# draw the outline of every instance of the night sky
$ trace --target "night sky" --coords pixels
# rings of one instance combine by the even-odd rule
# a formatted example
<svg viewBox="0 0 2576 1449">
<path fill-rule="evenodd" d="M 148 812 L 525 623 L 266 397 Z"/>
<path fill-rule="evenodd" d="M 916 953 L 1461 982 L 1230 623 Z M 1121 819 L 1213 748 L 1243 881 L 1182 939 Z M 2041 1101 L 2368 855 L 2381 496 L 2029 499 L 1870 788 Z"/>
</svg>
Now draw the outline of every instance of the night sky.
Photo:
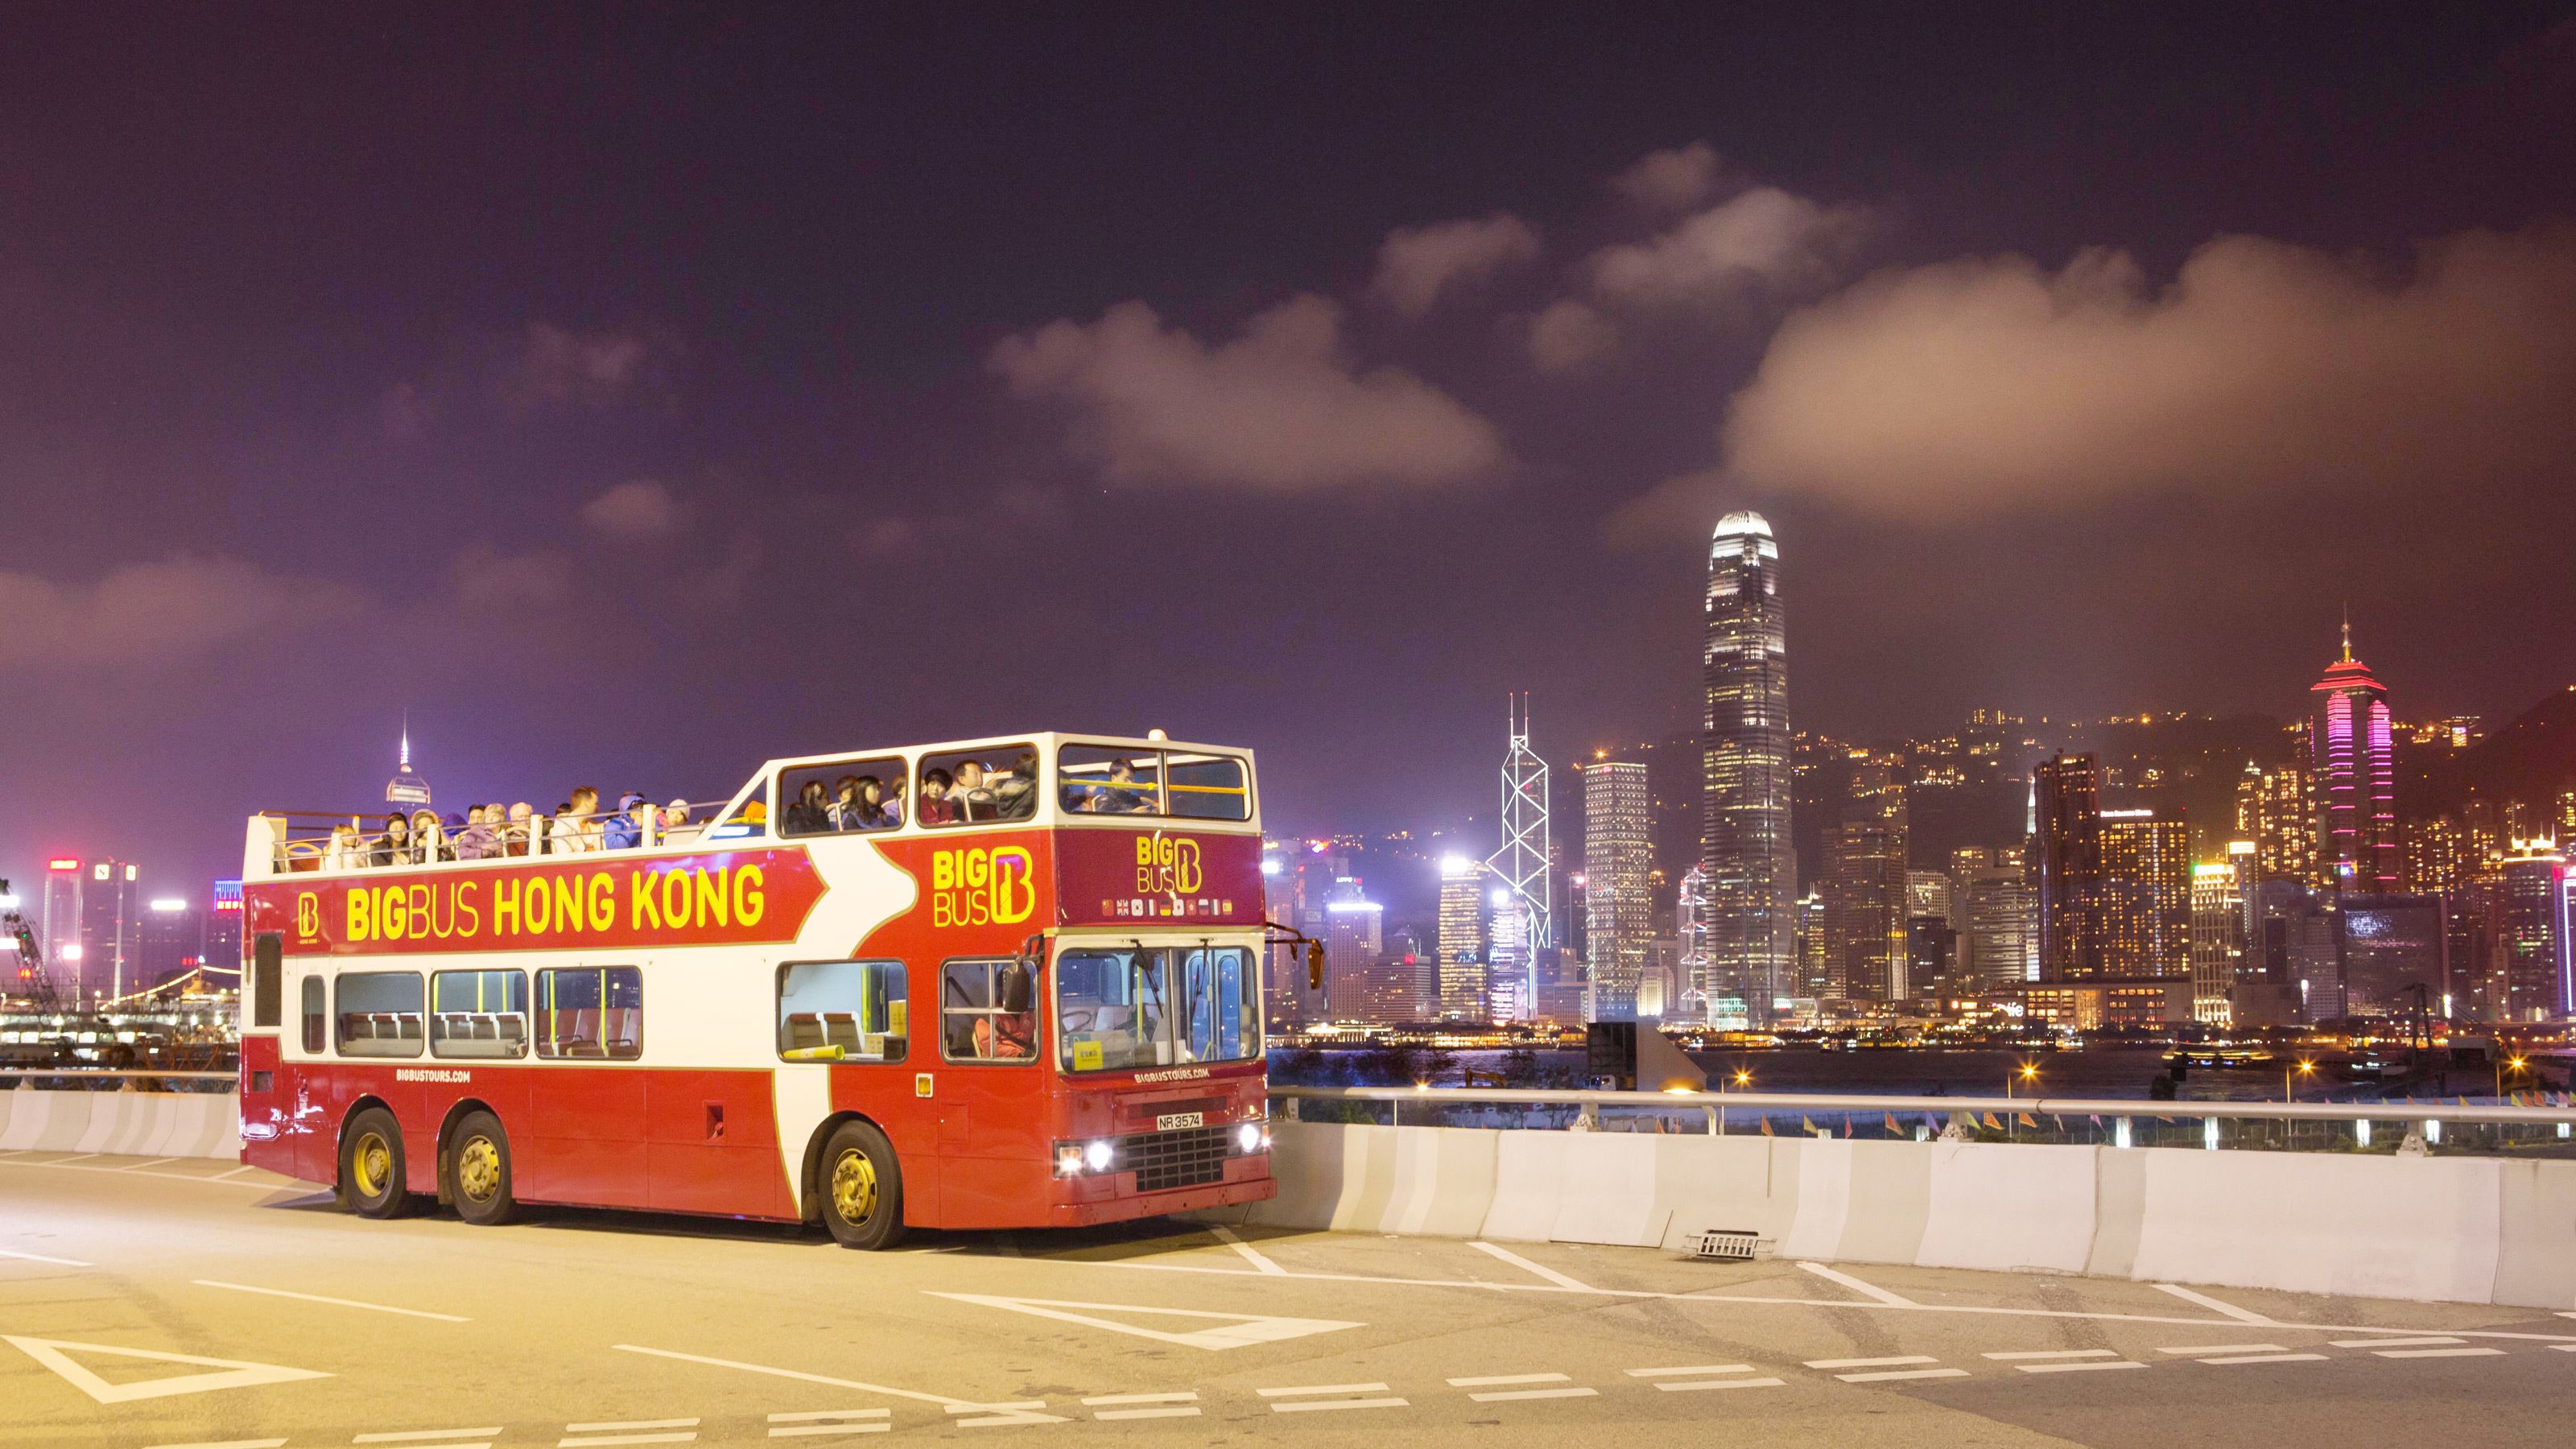
<svg viewBox="0 0 2576 1449">
<path fill-rule="evenodd" d="M 1551 757 L 1694 727 L 1699 576 L 1709 524 L 1728 506 L 1768 512 L 1785 550 L 1795 723 L 1866 739 L 1945 729 L 1977 703 L 2061 716 L 2155 709 L 2298 711 L 2344 604 L 2400 714 L 2512 713 L 2575 678 L 2576 6 L 1504 7 L 480 7 L 80 6 L 0 10 L 0 869 L 26 885 L 49 852 L 123 854 L 166 889 L 234 872 L 245 814 L 378 801 L 403 717 L 442 806 L 601 789 L 721 797 L 767 756 L 1044 728 L 1171 733 L 1256 747 L 1280 828 L 1440 829 L 1491 816 L 1506 689 L 1528 689 Z"/>
</svg>

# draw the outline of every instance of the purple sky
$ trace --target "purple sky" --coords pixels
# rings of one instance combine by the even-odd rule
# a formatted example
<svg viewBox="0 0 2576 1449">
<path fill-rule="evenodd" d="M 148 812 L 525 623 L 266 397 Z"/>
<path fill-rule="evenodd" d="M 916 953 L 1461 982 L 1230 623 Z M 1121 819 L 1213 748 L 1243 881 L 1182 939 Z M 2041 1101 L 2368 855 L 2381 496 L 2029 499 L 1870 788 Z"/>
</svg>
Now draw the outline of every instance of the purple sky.
<svg viewBox="0 0 2576 1449">
<path fill-rule="evenodd" d="M 2061 715 L 2155 708 L 2296 711 L 2344 601 L 2401 714 L 2515 711 L 2576 676 L 2566 608 L 2576 496 L 2576 7 L 2417 10 L 1993 7 L 1457 11 L 940 7 L 934 20 L 841 6 L 742 10 L 12 6 L 0 22 L 0 870 L 26 883 L 48 852 L 126 854 L 166 886 L 230 873 L 245 813 L 376 800 L 403 712 L 440 798 L 560 799 L 571 784 L 722 795 L 765 756 L 1034 728 L 1170 731 L 1259 749 L 1272 819 L 1286 828 L 1446 828 L 1491 810 L 1504 690 L 1529 688 L 1550 755 L 1691 726 L 1700 549 L 1722 507 L 1769 512 L 1787 555 L 1795 721 L 1861 737 L 1940 729 L 1980 702 Z"/>
</svg>

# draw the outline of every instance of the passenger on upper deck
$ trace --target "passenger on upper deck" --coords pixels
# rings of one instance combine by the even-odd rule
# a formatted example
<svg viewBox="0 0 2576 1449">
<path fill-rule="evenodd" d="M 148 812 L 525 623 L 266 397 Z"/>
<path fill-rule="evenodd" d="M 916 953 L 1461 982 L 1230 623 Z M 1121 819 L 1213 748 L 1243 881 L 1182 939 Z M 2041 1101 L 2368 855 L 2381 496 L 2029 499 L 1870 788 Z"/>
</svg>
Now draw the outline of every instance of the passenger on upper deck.
<svg viewBox="0 0 2576 1449">
<path fill-rule="evenodd" d="M 941 825 L 953 823 L 959 818 L 956 804 L 949 796 L 951 777 L 945 769 L 933 768 L 923 773 L 915 819 L 926 825 Z"/>
<path fill-rule="evenodd" d="M 385 867 L 405 863 L 410 853 L 410 834 L 408 819 L 398 812 L 386 816 L 384 832 L 368 843 L 367 865 Z"/>
<path fill-rule="evenodd" d="M 650 830 L 650 820 L 654 812 L 641 793 L 631 791 L 621 796 L 618 814 L 612 816 L 605 822 L 604 847 L 610 850 L 634 849 L 642 845 Z"/>
<path fill-rule="evenodd" d="M 503 839 L 505 855 L 523 858 L 531 853 L 533 828 L 533 806 L 528 802 L 513 803 L 508 809 Z"/>
<path fill-rule="evenodd" d="M 1034 816 L 1037 803 L 1038 760 L 1034 751 L 1022 750 L 1015 757 L 1012 770 L 995 778 L 996 815 L 1002 819 L 1025 819 Z"/>
<path fill-rule="evenodd" d="M 675 799 L 662 809 L 658 839 L 665 842 L 692 840 L 698 833 L 698 828 L 689 823 L 689 806 L 685 800 Z"/>
<path fill-rule="evenodd" d="M 321 868 L 327 870 L 338 870 L 358 867 L 367 863 L 367 852 L 353 823 L 335 823 L 323 856 Z"/>
<path fill-rule="evenodd" d="M 789 804 L 783 813 L 782 822 L 785 833 L 792 835 L 828 833 L 835 828 L 825 786 L 820 779 L 806 781 L 800 791 L 797 799 Z"/>
<path fill-rule="evenodd" d="M 412 817 L 410 863 L 419 864 L 435 863 L 455 859 L 442 823 L 436 812 L 424 808 L 414 812 Z"/>
<path fill-rule="evenodd" d="M 1147 800 L 1137 787 L 1131 761 L 1122 758 L 1111 761 L 1108 783 L 1094 794 L 1092 808 L 1096 813 L 1145 813 L 1149 808 Z"/>
<path fill-rule="evenodd" d="M 469 808 L 462 827 L 454 836 L 455 857 L 461 861 L 479 860 L 497 854 L 495 834 L 487 806 L 477 805 Z"/>
<path fill-rule="evenodd" d="M 599 796 L 595 787 L 583 786 L 575 789 L 564 811 L 559 812 L 553 834 L 553 848 L 556 853 L 598 852 L 603 846 L 601 826 L 595 817 Z"/>
</svg>

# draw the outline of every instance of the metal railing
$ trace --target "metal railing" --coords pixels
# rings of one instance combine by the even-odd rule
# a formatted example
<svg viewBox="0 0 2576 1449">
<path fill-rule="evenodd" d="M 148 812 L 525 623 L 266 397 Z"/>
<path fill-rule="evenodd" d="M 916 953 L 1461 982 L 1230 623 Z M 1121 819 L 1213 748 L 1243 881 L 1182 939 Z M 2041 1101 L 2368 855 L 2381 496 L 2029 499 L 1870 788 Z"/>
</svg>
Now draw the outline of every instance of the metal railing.
<svg viewBox="0 0 2576 1449">
<path fill-rule="evenodd" d="M 181 1088 L 185 1091 L 221 1093 L 238 1088 L 238 1072 L 173 1070 L 62 1068 L 0 1068 L 0 1091 L 22 1086 L 43 1090 L 109 1090 L 100 1084 L 111 1080 L 118 1084 L 113 1090 L 138 1090 L 132 1084 L 139 1081 L 210 1084 Z"/>
<path fill-rule="evenodd" d="M 1648 1132 L 2132 1146 L 2576 1157 L 2576 1107 L 2481 1106 L 2455 1102 L 2195 1102 L 2035 1097 L 1867 1096 L 1801 1093 L 1297 1086 L 1273 1084 L 1269 1093 L 1294 1119 L 1312 1122 L 1378 1122 L 1391 1125 Z"/>
</svg>

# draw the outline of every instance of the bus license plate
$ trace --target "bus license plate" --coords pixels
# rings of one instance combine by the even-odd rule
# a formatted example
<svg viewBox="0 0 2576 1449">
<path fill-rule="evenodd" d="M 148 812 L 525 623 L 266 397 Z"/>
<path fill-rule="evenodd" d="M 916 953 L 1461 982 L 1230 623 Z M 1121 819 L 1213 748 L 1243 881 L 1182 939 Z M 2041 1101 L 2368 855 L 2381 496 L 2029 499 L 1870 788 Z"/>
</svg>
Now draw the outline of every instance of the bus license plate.
<svg viewBox="0 0 2576 1449">
<path fill-rule="evenodd" d="M 1160 1115 L 1156 1120 L 1158 1130 L 1171 1130 L 1202 1127 L 1204 1123 L 1204 1115 L 1200 1111 Z"/>
</svg>

